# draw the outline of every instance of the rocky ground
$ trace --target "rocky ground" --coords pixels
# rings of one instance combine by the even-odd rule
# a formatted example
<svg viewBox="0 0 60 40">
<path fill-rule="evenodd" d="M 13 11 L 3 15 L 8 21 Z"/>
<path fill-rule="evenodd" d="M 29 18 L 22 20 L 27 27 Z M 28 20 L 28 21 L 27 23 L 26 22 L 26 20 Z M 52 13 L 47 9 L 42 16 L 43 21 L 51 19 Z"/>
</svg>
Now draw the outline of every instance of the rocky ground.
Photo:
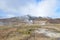
<svg viewBox="0 0 60 40">
<path fill-rule="evenodd" d="M 32 26 L 28 25 L 30 26 L 23 26 L 25 25 L 18 27 L 14 27 L 2 29 L 0 27 L 0 40 L 60 40 L 60 26 L 59 28 L 60 25 L 51 25 L 47 26 L 49 25 L 42 26 L 38 25 L 40 26 L 36 25 L 30 25 Z"/>
</svg>

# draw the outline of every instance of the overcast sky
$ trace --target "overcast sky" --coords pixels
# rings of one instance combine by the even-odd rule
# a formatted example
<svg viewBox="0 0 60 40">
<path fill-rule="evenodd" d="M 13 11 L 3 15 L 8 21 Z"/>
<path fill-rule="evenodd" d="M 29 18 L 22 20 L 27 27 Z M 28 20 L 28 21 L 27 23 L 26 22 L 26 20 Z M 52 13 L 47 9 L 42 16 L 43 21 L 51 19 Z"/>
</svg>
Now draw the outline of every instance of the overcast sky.
<svg viewBox="0 0 60 40">
<path fill-rule="evenodd" d="M 0 0 L 0 17 L 5 18 L 7 18 L 17 16 L 27 15 L 28 14 L 34 16 L 38 16 L 47 17 L 47 16 L 55 18 L 60 17 L 60 0 Z"/>
</svg>

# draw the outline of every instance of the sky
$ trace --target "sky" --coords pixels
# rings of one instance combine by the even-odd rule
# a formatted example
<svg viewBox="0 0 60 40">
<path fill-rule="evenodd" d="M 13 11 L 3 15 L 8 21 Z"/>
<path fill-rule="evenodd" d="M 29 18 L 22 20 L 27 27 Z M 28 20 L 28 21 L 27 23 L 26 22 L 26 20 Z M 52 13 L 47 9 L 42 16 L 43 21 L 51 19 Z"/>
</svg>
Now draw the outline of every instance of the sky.
<svg viewBox="0 0 60 40">
<path fill-rule="evenodd" d="M 46 17 L 59 18 L 60 18 L 60 0 L 0 0 L 0 18 L 8 18 L 17 16 L 28 15 L 37 16 L 38 17 L 39 16 Z"/>
</svg>

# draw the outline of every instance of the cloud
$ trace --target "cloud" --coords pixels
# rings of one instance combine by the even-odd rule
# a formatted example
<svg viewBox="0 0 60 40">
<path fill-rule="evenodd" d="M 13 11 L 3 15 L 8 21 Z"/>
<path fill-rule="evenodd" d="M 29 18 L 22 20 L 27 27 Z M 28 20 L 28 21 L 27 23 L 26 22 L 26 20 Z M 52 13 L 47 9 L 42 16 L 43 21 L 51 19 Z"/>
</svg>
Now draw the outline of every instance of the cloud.
<svg viewBox="0 0 60 40">
<path fill-rule="evenodd" d="M 45 0 L 41 2 L 39 2 L 39 3 L 35 5 L 36 4 L 30 4 L 24 8 L 24 7 L 22 7 L 23 9 L 22 8 L 21 12 L 28 14 L 28 13 L 35 16 L 50 16 L 54 15 L 54 10 L 56 9 L 54 9 L 56 6 L 56 0 L 52 1 L 53 0 Z"/>
<path fill-rule="evenodd" d="M 55 11 L 57 6 L 58 1 L 56 0 L 0 0 L 0 9 L 4 11 L 7 15 L 7 16 L 11 17 L 20 15 L 21 17 L 21 15 L 25 15 L 29 14 L 35 16 L 46 16 L 44 17 L 49 16 L 54 16 L 55 15 Z M 16 15 L 16 14 L 17 14 L 18 15 Z M 12 15 L 13 16 L 11 16 L 11 15 Z"/>
</svg>

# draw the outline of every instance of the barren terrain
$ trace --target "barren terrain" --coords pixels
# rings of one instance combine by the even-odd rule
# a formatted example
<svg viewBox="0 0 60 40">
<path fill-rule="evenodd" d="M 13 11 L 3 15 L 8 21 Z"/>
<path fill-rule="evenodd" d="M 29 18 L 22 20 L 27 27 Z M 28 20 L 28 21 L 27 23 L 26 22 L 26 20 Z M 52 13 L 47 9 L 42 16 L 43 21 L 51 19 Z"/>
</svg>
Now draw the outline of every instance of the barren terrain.
<svg viewBox="0 0 60 40">
<path fill-rule="evenodd" d="M 6 27 L 8 26 L 4 27 L 5 26 L 0 27 L 0 40 L 60 40 L 60 25 L 54 24 L 56 25 L 52 24 L 54 25 L 21 25 L 17 27 Z"/>
</svg>

